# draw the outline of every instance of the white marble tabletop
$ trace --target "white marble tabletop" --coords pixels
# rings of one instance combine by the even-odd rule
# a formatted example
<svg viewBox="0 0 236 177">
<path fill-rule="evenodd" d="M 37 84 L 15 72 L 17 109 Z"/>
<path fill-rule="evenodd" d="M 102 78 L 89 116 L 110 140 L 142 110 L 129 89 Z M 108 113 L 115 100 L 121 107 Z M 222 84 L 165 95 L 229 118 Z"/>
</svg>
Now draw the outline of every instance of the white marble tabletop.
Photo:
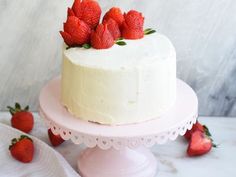
<svg viewBox="0 0 236 177">
<path fill-rule="evenodd" d="M 230 118 L 200 117 L 199 120 L 208 126 L 212 134 L 215 141 L 220 146 L 217 148 L 212 150 L 209 154 L 199 157 L 189 158 L 191 157 L 186 156 L 187 143 L 184 138 L 180 137 L 175 141 L 169 142 L 163 145 L 157 145 L 151 148 L 155 155 L 159 163 L 159 172 L 156 177 L 198 177 L 202 176 L 213 177 L 220 177 L 224 176 L 231 177 L 236 177 L 236 170 L 235 166 L 236 162 L 236 119 Z M 60 154 L 61 153 L 71 166 L 76 170 L 76 165 L 77 159 L 79 152 L 85 147 L 82 145 L 75 145 L 70 140 L 55 148 Z M 42 140 L 50 145 L 47 134 L 47 129 L 42 120 L 36 113 L 35 115 L 35 124 L 34 128 L 30 134 Z M 0 122 L 5 124 L 10 125 L 10 113 L 0 112 Z M 10 169 L 10 163 L 9 166 Z"/>
</svg>

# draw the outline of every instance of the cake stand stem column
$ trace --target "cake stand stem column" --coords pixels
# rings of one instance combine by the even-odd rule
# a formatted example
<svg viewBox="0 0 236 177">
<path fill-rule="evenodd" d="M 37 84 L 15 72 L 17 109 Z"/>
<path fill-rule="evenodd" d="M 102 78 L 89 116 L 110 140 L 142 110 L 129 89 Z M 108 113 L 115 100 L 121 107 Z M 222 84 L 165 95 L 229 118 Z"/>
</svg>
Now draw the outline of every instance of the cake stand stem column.
<svg viewBox="0 0 236 177">
<path fill-rule="evenodd" d="M 78 168 L 80 173 L 82 177 L 154 177 L 157 172 L 157 163 L 155 158 L 149 149 L 142 147 L 135 149 L 125 148 L 118 150 L 111 148 L 107 150 L 103 150 L 98 147 L 93 148 L 88 148 L 83 151 L 82 152 L 79 157 L 78 164 Z"/>
</svg>

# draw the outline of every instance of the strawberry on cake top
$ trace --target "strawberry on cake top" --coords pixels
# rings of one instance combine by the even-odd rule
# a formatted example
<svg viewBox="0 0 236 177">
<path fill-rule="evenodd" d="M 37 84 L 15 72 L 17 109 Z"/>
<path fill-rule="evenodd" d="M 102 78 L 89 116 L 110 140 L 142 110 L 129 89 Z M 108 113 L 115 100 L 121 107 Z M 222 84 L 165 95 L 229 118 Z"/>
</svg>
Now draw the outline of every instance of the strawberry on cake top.
<svg viewBox="0 0 236 177">
<path fill-rule="evenodd" d="M 64 31 L 60 31 L 65 43 L 65 47 L 63 53 L 63 58 L 61 84 L 61 101 L 68 111 L 76 117 L 84 120 L 104 124 L 115 125 L 135 123 L 141 122 L 160 117 L 163 114 L 175 103 L 176 95 L 176 56 L 174 47 L 168 38 L 161 34 L 150 28 L 144 30 L 144 17 L 142 13 L 135 10 L 124 12 L 118 7 L 113 7 L 101 18 L 101 9 L 97 1 L 91 0 L 75 0 L 72 8 L 68 8 L 68 16 L 64 26 Z"/>
</svg>

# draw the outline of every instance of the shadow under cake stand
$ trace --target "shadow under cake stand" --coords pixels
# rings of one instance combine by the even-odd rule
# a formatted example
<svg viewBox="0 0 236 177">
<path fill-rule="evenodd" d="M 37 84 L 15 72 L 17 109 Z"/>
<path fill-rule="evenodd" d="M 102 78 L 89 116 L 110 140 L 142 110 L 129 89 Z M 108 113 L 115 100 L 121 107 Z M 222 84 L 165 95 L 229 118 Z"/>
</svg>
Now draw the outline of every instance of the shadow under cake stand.
<svg viewBox="0 0 236 177">
<path fill-rule="evenodd" d="M 177 78 L 177 97 L 175 105 L 164 115 L 159 118 L 141 123 L 117 126 L 111 126 L 98 124 L 84 121 L 72 116 L 60 102 L 60 78 L 55 78 L 48 83 L 41 91 L 39 99 L 40 104 L 39 113 L 44 118 L 47 125 L 52 131 L 55 134 L 60 134 L 62 138 L 66 140 L 71 139 L 73 143 L 78 144 L 84 143 L 88 148 L 81 152 L 78 161 L 78 168 L 79 172 L 82 177 L 154 177 L 158 170 L 157 162 L 154 156 L 148 148 L 156 144 L 162 144 L 169 140 L 175 140 L 178 135 L 183 135 L 196 121 L 198 110 L 198 101 L 195 92 L 185 83 Z"/>
</svg>

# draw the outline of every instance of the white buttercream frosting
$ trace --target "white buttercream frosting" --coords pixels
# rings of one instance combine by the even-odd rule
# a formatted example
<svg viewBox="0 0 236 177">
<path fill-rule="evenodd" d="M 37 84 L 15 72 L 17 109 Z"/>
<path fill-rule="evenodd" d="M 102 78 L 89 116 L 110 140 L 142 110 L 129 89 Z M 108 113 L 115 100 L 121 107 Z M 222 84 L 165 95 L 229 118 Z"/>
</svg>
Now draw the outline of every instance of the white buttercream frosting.
<svg viewBox="0 0 236 177">
<path fill-rule="evenodd" d="M 69 111 L 77 117 L 86 120 L 106 124 L 122 124 L 135 123 L 155 118 L 166 112 L 175 101 L 176 93 L 176 57 L 175 50 L 171 42 L 163 35 L 155 33 L 138 40 L 124 40 L 128 44 L 124 46 L 114 45 L 112 48 L 100 50 L 93 49 L 73 48 L 64 50 L 62 72 L 62 103 L 67 107 Z"/>
</svg>

